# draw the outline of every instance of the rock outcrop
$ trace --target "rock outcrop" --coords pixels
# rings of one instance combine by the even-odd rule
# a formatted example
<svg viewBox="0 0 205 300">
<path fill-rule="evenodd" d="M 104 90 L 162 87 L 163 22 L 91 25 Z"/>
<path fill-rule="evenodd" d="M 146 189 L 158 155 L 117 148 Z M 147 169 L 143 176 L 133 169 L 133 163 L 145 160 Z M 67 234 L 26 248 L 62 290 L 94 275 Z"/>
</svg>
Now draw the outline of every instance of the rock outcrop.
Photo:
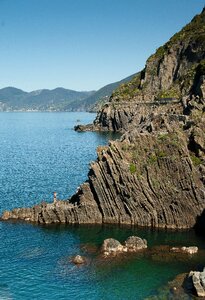
<svg viewBox="0 0 205 300">
<path fill-rule="evenodd" d="M 103 223 L 126 224 L 164 228 L 191 228 L 195 225 L 205 210 L 205 137 L 204 126 L 205 122 L 204 75 L 203 61 L 205 54 L 205 45 L 203 41 L 205 26 L 205 10 L 200 15 L 195 17 L 192 22 L 176 35 L 163 47 L 158 49 L 155 55 L 148 59 L 145 69 L 130 82 L 122 86 L 112 95 L 111 100 L 98 115 L 93 125 L 89 125 L 89 129 L 123 131 L 126 131 L 120 140 L 115 141 L 104 147 L 98 147 L 97 152 L 98 156 L 97 161 L 91 164 L 88 179 L 68 201 L 60 201 L 50 204 L 42 203 L 31 208 L 16 209 L 4 212 L 2 220 L 17 219 L 41 223 Z M 82 126 L 78 130 L 84 130 Z"/>
<path fill-rule="evenodd" d="M 147 242 L 146 240 L 136 236 L 130 236 L 130 238 L 129 236 L 125 242 L 125 246 L 128 252 L 134 252 L 140 250 L 146 249 L 147 247 Z"/>
<path fill-rule="evenodd" d="M 115 255 L 120 253 L 125 252 L 124 247 L 118 240 L 111 238 L 107 238 L 109 239 L 104 240 L 102 247 L 102 251 L 105 256 L 110 255 Z"/>
<path fill-rule="evenodd" d="M 188 247 L 182 246 L 184 247 L 173 247 L 169 250 L 172 252 L 179 253 L 185 253 L 189 254 L 193 255 L 191 254 L 196 254 L 198 251 L 198 247 L 194 246 L 190 246 Z"/>
<path fill-rule="evenodd" d="M 87 182 L 81 185 L 77 193 L 67 201 L 58 201 L 52 204 L 43 203 L 32 208 L 17 209 L 3 214 L 2 219 L 20 219 L 43 223 L 63 222 L 68 223 L 113 223 L 168 228 L 188 228 L 193 227 L 205 208 L 205 191 L 204 184 L 205 172 L 204 164 L 205 160 L 204 156 L 205 152 L 204 143 L 205 138 L 204 127 L 204 104 L 198 103 L 198 108 L 193 108 L 189 116 L 174 114 L 150 114 L 145 117 L 136 128 L 125 133 L 120 140 L 110 142 L 110 146 L 98 147 L 97 151 L 98 155 L 97 162 L 91 163 Z"/>
<path fill-rule="evenodd" d="M 107 238 L 109 239 L 104 240 L 102 247 L 102 251 L 105 256 L 114 255 L 115 255 L 126 252 L 137 252 L 141 250 L 143 250 L 147 248 L 147 242 L 146 240 L 136 236 L 130 236 L 125 242 L 123 246 L 119 241 L 112 238 Z"/>
<path fill-rule="evenodd" d="M 199 297 L 205 297 L 205 268 L 202 272 L 196 271 L 191 271 L 185 280 L 185 281 L 184 285 L 186 290 L 191 293 L 198 296 Z"/>
<path fill-rule="evenodd" d="M 124 131 L 133 126 L 144 115 L 143 111 L 146 110 L 152 111 L 157 106 L 165 105 L 178 100 L 185 101 L 197 96 L 201 99 L 205 99 L 205 8 L 201 14 L 195 16 L 192 21 L 179 32 L 174 35 L 166 44 L 157 49 L 156 53 L 150 56 L 147 61 L 144 69 L 135 76 L 127 83 L 122 84 L 111 96 L 108 103 L 105 104 L 99 112 L 92 126 L 90 127 L 82 126 L 81 130 Z"/>
</svg>

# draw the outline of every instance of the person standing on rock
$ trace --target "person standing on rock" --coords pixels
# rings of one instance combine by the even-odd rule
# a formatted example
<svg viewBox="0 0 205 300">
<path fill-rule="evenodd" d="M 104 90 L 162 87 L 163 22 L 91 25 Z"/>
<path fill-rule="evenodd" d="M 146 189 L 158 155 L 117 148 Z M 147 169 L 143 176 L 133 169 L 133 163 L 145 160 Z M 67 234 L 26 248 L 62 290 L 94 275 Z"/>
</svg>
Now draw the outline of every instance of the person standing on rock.
<svg viewBox="0 0 205 300">
<path fill-rule="evenodd" d="M 53 203 L 55 204 L 57 201 L 57 193 L 55 191 L 53 194 Z"/>
</svg>

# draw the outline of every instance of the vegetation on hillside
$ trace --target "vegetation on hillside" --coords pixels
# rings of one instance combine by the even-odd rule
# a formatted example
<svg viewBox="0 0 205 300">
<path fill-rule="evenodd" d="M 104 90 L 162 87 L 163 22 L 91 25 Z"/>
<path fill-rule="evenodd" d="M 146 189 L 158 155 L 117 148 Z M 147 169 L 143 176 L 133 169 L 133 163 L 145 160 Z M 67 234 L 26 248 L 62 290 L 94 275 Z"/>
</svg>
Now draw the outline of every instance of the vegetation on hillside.
<svg viewBox="0 0 205 300">
<path fill-rule="evenodd" d="M 190 23 L 183 27 L 181 31 L 172 36 L 169 41 L 157 49 L 155 53 L 148 58 L 145 68 L 133 78 L 130 82 L 122 84 L 113 94 L 112 97 L 115 101 L 133 101 L 135 98 L 142 101 L 147 93 L 155 95 L 155 99 L 168 98 L 179 98 L 190 93 L 194 93 L 193 88 L 200 76 L 205 74 L 205 7 L 201 14 L 195 16 Z M 175 52 L 178 56 L 177 61 L 176 72 L 170 80 L 171 84 L 168 88 L 163 86 L 163 81 L 160 77 L 160 71 L 163 67 L 165 73 L 170 61 L 164 59 Z M 185 64 L 180 68 L 180 63 Z"/>
</svg>

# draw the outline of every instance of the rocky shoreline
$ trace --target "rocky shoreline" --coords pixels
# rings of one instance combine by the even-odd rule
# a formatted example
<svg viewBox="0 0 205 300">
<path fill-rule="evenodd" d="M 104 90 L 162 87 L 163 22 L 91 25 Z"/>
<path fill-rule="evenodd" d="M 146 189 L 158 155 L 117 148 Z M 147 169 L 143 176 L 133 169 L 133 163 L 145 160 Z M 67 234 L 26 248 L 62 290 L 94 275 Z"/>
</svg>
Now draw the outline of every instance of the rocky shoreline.
<svg viewBox="0 0 205 300">
<path fill-rule="evenodd" d="M 1 220 L 17 219 L 39 223 L 98 224 L 108 223 L 119 224 L 127 224 L 160 228 L 185 229 L 204 224 L 205 200 L 205 135 L 204 131 L 205 113 L 205 44 L 201 38 L 204 33 L 205 15 L 205 9 L 201 14 L 196 16 L 193 20 L 161 47 L 148 59 L 144 70 L 134 76 L 131 81 L 120 86 L 112 95 L 109 101 L 98 113 L 94 123 L 86 126 L 78 125 L 74 130 L 81 131 L 86 130 L 124 132 L 120 140 L 111 141 L 109 145 L 104 147 L 98 147 L 97 152 L 98 157 L 96 162 L 91 163 L 87 181 L 81 185 L 76 193 L 69 200 L 52 203 L 41 203 L 31 208 L 19 208 L 3 213 Z"/>
<path fill-rule="evenodd" d="M 110 99 L 98 113 L 93 124 L 75 126 L 75 131 L 110 131 L 124 133 L 120 140 L 110 141 L 109 146 L 97 147 L 97 160 L 91 163 L 87 181 L 82 184 L 70 199 L 63 201 L 55 199 L 53 203 L 47 203 L 43 202 L 30 208 L 17 208 L 10 211 L 5 211 L 1 217 L 1 221 L 14 220 L 20 220 L 44 224 L 58 223 L 77 224 L 125 224 L 156 228 L 181 229 L 197 228 L 203 233 L 205 228 L 205 77 L 205 9 L 186 26 L 148 59 L 144 70 L 139 73 L 128 83 L 124 84 L 114 92 Z M 113 239 L 106 239 L 103 244 L 102 251 L 104 257 L 128 252 L 145 251 L 155 260 L 164 259 L 169 260 L 182 258 L 186 255 L 195 255 L 198 251 L 198 247 L 174 247 L 164 246 L 147 249 L 147 242 L 137 237 L 131 237 L 123 244 Z M 205 269 L 181 275 L 166 287 L 160 299 L 188 299 L 195 297 L 205 297 Z M 71 259 L 75 265 L 87 264 L 86 258 L 77 255 Z M 152 297 L 148 299 L 157 299 Z"/>
<path fill-rule="evenodd" d="M 189 101 L 190 115 L 182 115 L 183 105 L 176 104 L 175 114 L 168 113 L 170 105 L 166 106 L 166 112 L 162 112 L 152 113 L 140 117 L 141 121 L 135 128 L 125 133 L 120 140 L 111 141 L 109 145 L 97 149 L 98 158 L 96 162 L 91 163 L 87 182 L 81 185 L 76 193 L 67 201 L 58 201 L 54 203 L 42 203 L 31 208 L 21 208 L 4 212 L 1 220 L 16 219 L 41 223 L 67 223 L 71 224 L 98 223 L 128 224 L 162 228 L 172 228 L 181 229 L 194 227 L 205 209 L 205 192 L 204 185 L 205 171 L 203 166 L 205 149 L 204 141 L 203 118 L 196 122 L 195 114 L 204 110 L 205 104 L 200 100 Z"/>
</svg>

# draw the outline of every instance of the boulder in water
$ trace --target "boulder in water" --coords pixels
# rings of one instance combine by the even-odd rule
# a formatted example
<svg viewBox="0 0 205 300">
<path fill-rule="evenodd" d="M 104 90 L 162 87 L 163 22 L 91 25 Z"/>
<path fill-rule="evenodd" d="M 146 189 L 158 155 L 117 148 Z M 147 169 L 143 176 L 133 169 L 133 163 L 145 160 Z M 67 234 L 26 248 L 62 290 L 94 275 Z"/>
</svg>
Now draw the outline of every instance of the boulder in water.
<svg viewBox="0 0 205 300">
<path fill-rule="evenodd" d="M 111 238 L 104 240 L 102 247 L 102 251 L 105 255 L 116 254 L 124 252 L 135 252 L 147 248 L 147 242 L 146 240 L 136 236 L 131 236 L 126 240 L 124 245 L 121 244 L 118 240 Z"/>
<path fill-rule="evenodd" d="M 72 258 L 72 262 L 77 265 L 81 265 L 86 263 L 86 259 L 80 255 L 77 255 Z"/>
<path fill-rule="evenodd" d="M 127 251 L 132 252 L 138 251 L 139 250 L 146 249 L 147 247 L 147 241 L 144 239 L 139 238 L 141 237 L 134 236 L 130 236 L 125 242 L 125 247 L 127 247 Z"/>
<path fill-rule="evenodd" d="M 118 240 L 111 238 L 109 238 L 105 240 L 104 241 L 102 246 L 102 250 L 105 255 L 114 254 L 120 253 L 124 251 L 124 247 Z"/>
</svg>

